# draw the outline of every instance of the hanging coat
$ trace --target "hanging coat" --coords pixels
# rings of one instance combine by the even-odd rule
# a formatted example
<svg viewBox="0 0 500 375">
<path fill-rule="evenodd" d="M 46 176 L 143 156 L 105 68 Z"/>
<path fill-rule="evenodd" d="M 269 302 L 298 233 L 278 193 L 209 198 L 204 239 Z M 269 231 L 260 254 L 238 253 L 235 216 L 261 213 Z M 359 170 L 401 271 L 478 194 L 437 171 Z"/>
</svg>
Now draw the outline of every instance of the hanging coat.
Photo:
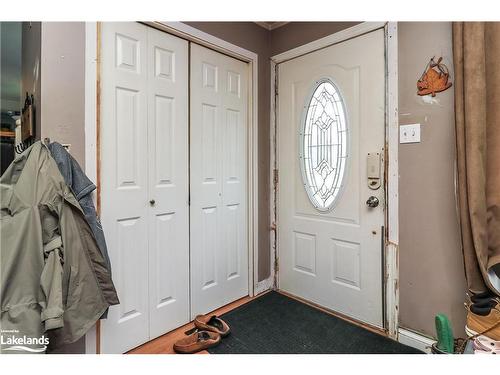
<svg viewBox="0 0 500 375">
<path fill-rule="evenodd" d="M 50 348 L 77 341 L 90 329 L 109 306 L 113 295 L 117 304 L 116 292 L 112 283 L 102 290 L 97 277 L 110 277 L 106 272 L 106 262 L 102 256 L 81 208 L 59 171 L 46 146 L 37 142 L 16 158 L 0 179 L 1 245 L 1 312 L 0 323 L 3 330 L 14 332 L 19 336 L 38 338 L 50 332 Z M 101 267 L 98 275 L 90 260 L 91 256 L 96 258 Z"/>
<path fill-rule="evenodd" d="M 52 157 L 55 161 L 67 185 L 68 185 L 78 201 L 85 215 L 85 218 L 91 229 L 92 233 L 105 260 L 107 270 L 111 276 L 111 265 L 108 253 L 104 234 L 101 223 L 97 215 L 91 194 L 96 188 L 90 179 L 84 173 L 78 163 L 68 152 L 62 145 L 57 142 L 53 142 L 48 145 Z M 107 318 L 107 311 L 106 311 L 101 318 Z M 112 299 L 109 304 L 115 304 Z M 91 261 L 96 260 L 92 256 Z"/>
</svg>

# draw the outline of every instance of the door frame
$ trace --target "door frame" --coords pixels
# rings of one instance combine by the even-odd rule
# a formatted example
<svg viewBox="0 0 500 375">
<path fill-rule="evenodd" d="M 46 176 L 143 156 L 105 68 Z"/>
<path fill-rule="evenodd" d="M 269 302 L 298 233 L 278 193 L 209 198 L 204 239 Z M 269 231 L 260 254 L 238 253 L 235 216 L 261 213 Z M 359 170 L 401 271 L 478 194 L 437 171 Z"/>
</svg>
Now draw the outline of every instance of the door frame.
<svg viewBox="0 0 500 375">
<path fill-rule="evenodd" d="M 271 277 L 274 281 L 274 288 L 279 289 L 278 271 L 279 245 L 277 238 L 278 212 L 277 200 L 278 180 L 277 139 L 278 121 L 276 109 L 277 105 L 277 92 L 279 80 L 277 69 L 279 64 L 295 58 L 371 32 L 380 29 L 384 29 L 385 39 L 385 85 L 386 89 L 385 132 L 385 171 L 384 176 L 385 198 L 385 228 L 383 238 L 384 243 L 383 262 L 383 309 L 384 331 L 391 338 L 398 339 L 399 314 L 399 264 L 398 260 L 399 252 L 399 239 L 398 176 L 398 144 L 399 140 L 398 109 L 398 57 L 397 22 L 364 22 L 357 25 L 271 57 L 271 101 L 270 128 L 271 148 L 270 152 L 271 164 L 270 189 L 272 206 L 270 211 L 273 234 L 271 238 L 271 257 L 274 261 L 274 265 L 271 269 Z"/>
<path fill-rule="evenodd" d="M 258 144 L 258 55 L 252 52 L 181 22 L 173 22 L 153 21 L 155 22 L 140 22 L 145 25 L 203 46 L 245 62 L 249 64 L 249 78 L 247 148 L 247 208 L 248 258 L 248 290 L 250 298 L 270 288 L 268 280 L 258 281 Z M 98 214 L 101 208 L 100 143 L 100 57 L 101 38 L 100 22 L 86 22 L 85 43 L 85 172 L 91 180 L 96 182 L 97 191 L 94 197 Z M 86 334 L 85 353 L 100 354 L 100 321 Z"/>
</svg>

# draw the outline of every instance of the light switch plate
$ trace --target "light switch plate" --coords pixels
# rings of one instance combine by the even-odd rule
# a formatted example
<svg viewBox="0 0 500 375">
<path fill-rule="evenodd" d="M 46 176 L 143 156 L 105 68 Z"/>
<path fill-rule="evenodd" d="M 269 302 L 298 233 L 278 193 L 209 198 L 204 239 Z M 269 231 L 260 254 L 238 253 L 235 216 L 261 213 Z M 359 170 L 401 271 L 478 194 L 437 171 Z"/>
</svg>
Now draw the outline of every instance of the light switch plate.
<svg viewBox="0 0 500 375">
<path fill-rule="evenodd" d="M 406 143 L 420 143 L 421 139 L 420 134 L 420 125 L 418 122 L 417 124 L 413 124 L 401 125 L 400 128 L 400 142 L 401 144 Z"/>
</svg>

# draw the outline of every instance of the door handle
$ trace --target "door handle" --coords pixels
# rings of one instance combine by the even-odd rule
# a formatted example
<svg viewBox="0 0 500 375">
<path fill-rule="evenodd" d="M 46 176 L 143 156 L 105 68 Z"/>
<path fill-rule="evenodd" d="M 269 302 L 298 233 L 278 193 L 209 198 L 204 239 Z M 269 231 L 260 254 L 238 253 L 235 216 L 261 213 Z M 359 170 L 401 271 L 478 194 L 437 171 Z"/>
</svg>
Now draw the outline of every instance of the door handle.
<svg viewBox="0 0 500 375">
<path fill-rule="evenodd" d="M 378 206 L 379 204 L 379 200 L 378 198 L 374 196 L 370 196 L 366 202 L 367 206 L 371 207 L 369 208 L 374 208 Z"/>
</svg>

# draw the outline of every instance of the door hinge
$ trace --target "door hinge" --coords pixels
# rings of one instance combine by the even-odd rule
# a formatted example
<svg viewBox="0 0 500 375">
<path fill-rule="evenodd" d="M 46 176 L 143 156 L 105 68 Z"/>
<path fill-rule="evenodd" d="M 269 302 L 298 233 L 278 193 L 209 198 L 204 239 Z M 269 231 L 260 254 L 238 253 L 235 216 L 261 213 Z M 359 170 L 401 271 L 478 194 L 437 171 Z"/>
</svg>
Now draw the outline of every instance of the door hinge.
<svg viewBox="0 0 500 375">
<path fill-rule="evenodd" d="M 279 176 L 278 169 L 274 169 L 273 172 L 273 183 L 275 188 L 276 188 L 278 184 Z"/>
<path fill-rule="evenodd" d="M 274 267 L 276 274 L 279 270 L 279 260 L 276 256 L 274 264 Z"/>
</svg>

